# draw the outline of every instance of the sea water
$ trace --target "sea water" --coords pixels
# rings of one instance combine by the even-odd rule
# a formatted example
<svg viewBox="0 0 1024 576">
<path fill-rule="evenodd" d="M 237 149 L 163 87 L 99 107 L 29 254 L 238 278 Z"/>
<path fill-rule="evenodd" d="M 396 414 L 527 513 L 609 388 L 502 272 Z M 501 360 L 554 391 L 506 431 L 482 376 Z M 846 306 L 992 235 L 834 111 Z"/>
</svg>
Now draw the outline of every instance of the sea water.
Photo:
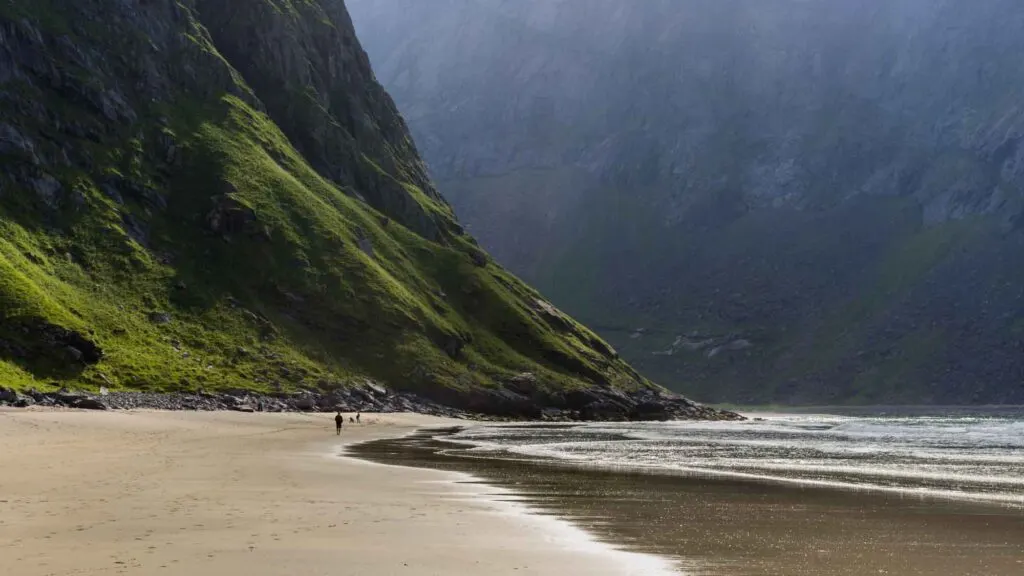
<svg viewBox="0 0 1024 576">
<path fill-rule="evenodd" d="M 846 490 L 883 492 L 1024 507 L 1024 410 L 952 410 L 930 413 L 892 409 L 863 414 L 812 414 L 748 413 L 749 420 L 736 422 L 599 423 L 580 425 L 510 425 L 476 426 L 444 438 L 460 456 L 558 461 L 578 466 L 668 474 L 722 478 Z"/>
</svg>

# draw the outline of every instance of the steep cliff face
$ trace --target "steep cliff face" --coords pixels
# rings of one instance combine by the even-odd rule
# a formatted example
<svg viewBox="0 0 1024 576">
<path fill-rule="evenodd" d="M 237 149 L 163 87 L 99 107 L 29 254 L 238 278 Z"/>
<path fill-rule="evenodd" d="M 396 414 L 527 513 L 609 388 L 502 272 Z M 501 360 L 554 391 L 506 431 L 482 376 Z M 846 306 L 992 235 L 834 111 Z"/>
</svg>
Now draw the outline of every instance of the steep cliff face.
<svg viewBox="0 0 1024 576">
<path fill-rule="evenodd" d="M 1024 277 L 1015 263 L 1024 255 L 1024 69 L 1019 60 L 1024 13 L 1010 0 L 971 4 L 949 0 L 669 1 L 559 0 L 555 1 L 451 0 L 440 11 L 435 3 L 352 0 L 353 12 L 381 78 L 408 117 L 436 179 L 442 182 L 458 212 L 494 255 L 605 335 L 628 358 L 656 378 L 704 398 L 742 402 L 1024 402 Z"/>
<path fill-rule="evenodd" d="M 356 386 L 370 379 L 463 407 L 500 412 L 525 412 L 544 405 L 567 406 L 566 391 L 655 389 L 602 341 L 493 262 L 462 229 L 430 181 L 395 105 L 376 81 L 341 0 L 45 0 L 0 0 L 0 379 L 1 384 L 21 387 L 88 386 L 151 390 L 250 388 L 265 391 Z"/>
</svg>

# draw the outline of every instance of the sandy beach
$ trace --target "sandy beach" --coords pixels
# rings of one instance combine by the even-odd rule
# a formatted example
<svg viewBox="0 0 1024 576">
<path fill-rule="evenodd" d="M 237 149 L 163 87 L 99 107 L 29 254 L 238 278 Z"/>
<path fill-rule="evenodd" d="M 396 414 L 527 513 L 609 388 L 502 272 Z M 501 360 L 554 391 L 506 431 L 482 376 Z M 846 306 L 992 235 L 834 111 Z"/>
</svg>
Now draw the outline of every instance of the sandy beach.
<svg viewBox="0 0 1024 576">
<path fill-rule="evenodd" d="M 421 427 L 450 424 L 444 420 L 414 415 L 365 416 L 360 426 L 347 426 L 341 439 L 335 436 L 330 415 L 134 412 L 0 411 L 0 574 L 22 576 L 71 576 L 110 574 L 169 575 L 428 575 L 576 574 L 603 575 L 667 573 L 668 565 L 656 558 L 611 550 L 561 520 L 525 514 L 518 505 L 483 496 L 480 486 L 459 483 L 457 474 L 373 464 L 339 456 L 345 443 L 405 435 Z"/>
<path fill-rule="evenodd" d="M 605 541 L 627 546 L 629 550 L 675 558 L 684 572 L 704 576 L 863 576 L 870 573 L 894 576 L 1021 576 L 1024 572 L 1024 508 L 988 502 L 927 497 L 907 491 L 873 491 L 772 482 L 768 480 L 668 472 L 599 462 L 598 457 L 612 455 L 616 444 L 636 454 L 648 449 L 668 460 L 666 435 L 657 436 L 657 425 L 600 423 L 587 425 L 479 426 L 453 436 L 458 445 L 442 439 L 436 431 L 355 445 L 351 452 L 373 461 L 468 473 L 492 485 L 516 491 L 533 510 L 573 521 Z M 531 457 L 529 451 L 501 452 L 501 446 L 530 447 L 542 456 Z M 624 440 L 624 427 L 636 427 L 633 438 L 654 436 L 656 440 Z M 590 457 L 586 460 L 558 459 L 559 450 Z M 690 451 L 698 440 L 690 427 L 684 446 Z M 580 440 L 596 429 L 590 442 Z M 710 442 L 726 439 L 721 435 L 710 438 Z M 956 467 L 945 463 L 952 476 Z"/>
</svg>

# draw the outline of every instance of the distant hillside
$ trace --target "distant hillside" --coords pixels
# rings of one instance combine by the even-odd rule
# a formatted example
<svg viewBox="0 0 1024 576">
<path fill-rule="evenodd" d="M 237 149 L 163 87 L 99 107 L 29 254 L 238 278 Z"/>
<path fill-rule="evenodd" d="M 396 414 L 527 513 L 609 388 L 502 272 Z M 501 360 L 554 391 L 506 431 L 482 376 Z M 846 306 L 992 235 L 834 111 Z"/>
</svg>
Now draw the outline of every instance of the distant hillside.
<svg viewBox="0 0 1024 576">
<path fill-rule="evenodd" d="M 710 401 L 819 403 L 1024 403 L 1024 63 L 1024 11 L 1015 0 L 972 2 L 953 0 L 637 0 L 437 0 L 351 0 L 353 15 L 381 79 L 407 117 L 433 174 L 468 227 L 495 257 L 551 296 L 554 302 L 600 331 L 626 358 L 658 381 Z"/>
<path fill-rule="evenodd" d="M 564 406 L 566 392 L 656 390 L 600 339 L 492 261 L 460 225 L 427 176 L 403 121 L 373 75 L 341 0 L 127 0 L 0 0 L 0 339 L 0 385 L 54 390 L 62 386 L 161 391 L 243 388 L 266 392 L 358 387 L 371 380 L 457 406 L 501 414 Z"/>
</svg>

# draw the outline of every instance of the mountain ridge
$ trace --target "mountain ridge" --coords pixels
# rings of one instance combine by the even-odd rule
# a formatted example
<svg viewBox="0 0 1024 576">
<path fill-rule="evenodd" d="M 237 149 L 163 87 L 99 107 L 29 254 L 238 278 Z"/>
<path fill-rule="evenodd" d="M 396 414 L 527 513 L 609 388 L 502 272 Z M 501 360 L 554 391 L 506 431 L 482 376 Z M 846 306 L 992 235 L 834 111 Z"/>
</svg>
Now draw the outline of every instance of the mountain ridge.
<svg viewBox="0 0 1024 576">
<path fill-rule="evenodd" d="M 592 325 L 635 365 L 658 381 L 707 401 L 750 403 L 1023 403 L 1022 279 L 1015 263 L 1024 251 L 1024 116 L 1019 105 L 1024 72 L 1019 64 L 1021 12 L 1012 2 L 1001 0 L 974 7 L 953 1 L 728 0 L 723 2 L 648 0 L 637 2 L 451 0 L 443 11 L 428 3 L 352 0 L 353 14 L 382 81 L 408 116 L 428 164 L 462 219 L 496 258 L 549 295 L 555 303 Z"/>
<path fill-rule="evenodd" d="M 625 415 L 638 404 L 629 394 L 659 398 L 663 391 L 627 365 L 605 342 L 492 261 L 465 231 L 428 177 L 401 116 L 375 78 L 341 0 L 260 0 L 239 5 L 228 0 L 0 1 L 0 214 L 0 380 L 17 388 L 77 387 L 154 392 L 249 390 L 255 393 L 353 389 L 375 382 L 471 411 L 519 415 L 604 403 L 609 414 Z"/>
</svg>

